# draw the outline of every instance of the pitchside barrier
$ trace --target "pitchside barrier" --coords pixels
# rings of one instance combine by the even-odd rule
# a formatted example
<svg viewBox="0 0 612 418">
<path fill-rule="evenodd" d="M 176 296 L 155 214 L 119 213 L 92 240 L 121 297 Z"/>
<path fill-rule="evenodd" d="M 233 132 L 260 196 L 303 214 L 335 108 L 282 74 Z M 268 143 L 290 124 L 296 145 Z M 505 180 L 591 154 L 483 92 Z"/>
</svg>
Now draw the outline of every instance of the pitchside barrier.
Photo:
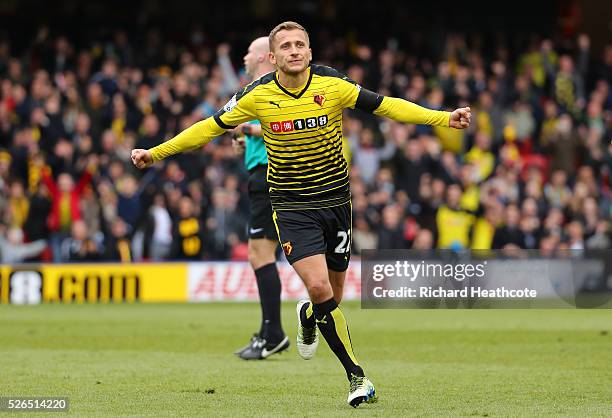
<svg viewBox="0 0 612 418">
<path fill-rule="evenodd" d="M 199 302 L 222 301 L 258 301 L 258 291 L 254 272 L 248 262 L 209 262 L 169 263 L 145 263 L 123 264 L 108 263 L 86 264 L 28 264 L 11 266 L 5 265 L 0 266 L 0 303 L 8 304 L 70 303 L 147 302 Z M 290 265 L 278 262 L 279 272 L 282 283 L 282 299 L 295 300 L 308 296 L 300 279 Z M 345 288 L 345 300 L 360 300 L 360 263 L 354 260 L 349 266 Z"/>
<path fill-rule="evenodd" d="M 524 250 L 510 254 L 504 251 L 479 252 L 440 250 L 429 252 L 406 250 L 366 250 L 361 259 L 353 258 L 347 271 L 343 300 L 361 300 L 362 308 L 547 308 L 585 308 L 612 307 L 612 252 L 608 250 L 583 252 L 565 252 L 552 256 Z M 248 262 L 169 262 L 161 263 L 33 264 L 0 266 L 0 304 L 169 302 L 258 301 L 258 292 L 255 276 Z M 295 300 L 308 297 L 299 275 L 285 262 L 278 262 L 282 287 L 282 300 Z"/>
</svg>

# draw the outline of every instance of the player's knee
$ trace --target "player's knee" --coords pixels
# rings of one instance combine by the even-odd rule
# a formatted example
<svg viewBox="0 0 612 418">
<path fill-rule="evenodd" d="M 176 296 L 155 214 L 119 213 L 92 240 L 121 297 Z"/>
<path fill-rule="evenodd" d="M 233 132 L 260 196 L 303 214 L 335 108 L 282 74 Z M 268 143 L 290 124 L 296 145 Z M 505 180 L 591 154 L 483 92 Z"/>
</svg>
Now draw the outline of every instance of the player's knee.
<svg viewBox="0 0 612 418">
<path fill-rule="evenodd" d="M 331 286 L 328 281 L 321 280 L 310 282 L 307 286 L 307 290 L 312 301 L 316 303 L 321 303 L 329 299 L 333 296 L 333 292 Z"/>
<path fill-rule="evenodd" d="M 255 270 L 265 265 L 275 262 L 275 258 L 274 247 L 270 247 L 264 240 L 250 240 L 248 247 L 248 260 L 251 265 Z"/>
</svg>

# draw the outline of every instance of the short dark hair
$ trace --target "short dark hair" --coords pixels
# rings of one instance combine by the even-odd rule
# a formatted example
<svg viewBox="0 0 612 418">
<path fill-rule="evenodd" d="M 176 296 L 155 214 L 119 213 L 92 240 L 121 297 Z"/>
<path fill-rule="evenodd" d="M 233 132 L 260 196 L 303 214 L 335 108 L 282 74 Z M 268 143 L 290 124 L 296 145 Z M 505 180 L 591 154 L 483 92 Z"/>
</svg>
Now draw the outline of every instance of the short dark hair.
<svg viewBox="0 0 612 418">
<path fill-rule="evenodd" d="M 306 37 L 308 43 L 309 45 L 309 37 L 308 33 L 304 27 L 298 23 L 291 21 L 286 21 L 279 24 L 273 28 L 269 35 L 269 47 L 272 52 L 273 48 L 273 42 L 278 32 L 282 30 L 291 30 L 298 29 L 303 31 Z"/>
</svg>

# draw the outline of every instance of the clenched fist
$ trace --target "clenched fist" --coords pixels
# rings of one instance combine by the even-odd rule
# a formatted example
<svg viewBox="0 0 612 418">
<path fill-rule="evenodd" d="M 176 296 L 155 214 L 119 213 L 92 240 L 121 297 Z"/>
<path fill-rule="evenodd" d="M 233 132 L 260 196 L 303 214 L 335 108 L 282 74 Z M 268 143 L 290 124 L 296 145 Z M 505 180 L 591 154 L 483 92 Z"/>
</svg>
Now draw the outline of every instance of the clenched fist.
<svg viewBox="0 0 612 418">
<path fill-rule="evenodd" d="M 131 158 L 133 163 L 137 168 L 142 169 L 147 167 L 153 164 L 153 159 L 151 154 L 148 150 L 142 149 L 134 149 L 131 154 Z"/>
<path fill-rule="evenodd" d="M 470 126 L 471 118 L 471 110 L 468 106 L 463 108 L 459 108 L 453 111 L 450 116 L 449 125 L 450 127 L 458 129 L 464 129 Z"/>
</svg>

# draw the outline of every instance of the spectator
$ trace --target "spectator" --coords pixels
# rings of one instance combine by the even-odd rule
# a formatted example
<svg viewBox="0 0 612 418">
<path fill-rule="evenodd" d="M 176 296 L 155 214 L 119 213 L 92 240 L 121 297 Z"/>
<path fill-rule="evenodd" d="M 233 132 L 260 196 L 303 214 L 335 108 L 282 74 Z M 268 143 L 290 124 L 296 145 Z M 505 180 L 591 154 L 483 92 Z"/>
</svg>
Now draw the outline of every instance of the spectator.
<svg viewBox="0 0 612 418">
<path fill-rule="evenodd" d="M 13 227 L 5 231 L 5 226 L 0 226 L 0 262 L 4 264 L 19 263 L 23 262 L 25 259 L 39 255 L 47 246 L 46 241 L 42 240 L 37 240 L 30 243 L 23 243 L 23 231 L 17 227 Z"/>
<path fill-rule="evenodd" d="M 584 239 L 584 233 L 583 228 L 580 222 L 576 221 L 571 221 L 566 227 L 567 240 L 570 250 L 584 250 L 585 246 Z"/>
<path fill-rule="evenodd" d="M 206 221 L 207 246 L 213 258 L 218 258 L 223 259 L 228 258 L 231 251 L 231 242 L 243 241 L 246 229 L 246 219 L 240 214 L 235 211 L 237 203 L 237 195 L 219 187 L 213 191 L 211 204 Z"/>
<path fill-rule="evenodd" d="M 197 260 L 201 259 L 204 248 L 204 230 L 200 219 L 195 216 L 195 210 L 192 199 L 188 197 L 182 197 L 180 200 L 178 217 L 175 222 L 173 228 L 173 245 L 170 254 L 170 259 L 185 260 Z M 223 247 L 223 252 L 227 249 Z M 228 254 L 222 254 L 227 257 Z"/>
<path fill-rule="evenodd" d="M 76 185 L 70 174 L 64 173 L 59 174 L 57 184 L 51 177 L 48 169 L 44 169 L 42 179 L 51 194 L 51 210 L 48 222 L 50 231 L 52 232 L 51 241 L 54 261 L 60 261 L 60 251 L 59 247 L 60 243 L 68 234 L 71 229 L 73 222 L 81 219 L 80 199 L 84 189 L 91 179 L 92 175 L 90 171 L 85 171 Z"/>
<path fill-rule="evenodd" d="M 426 229 L 420 229 L 416 236 L 414 240 L 411 248 L 417 250 L 432 250 L 434 247 L 434 241 L 433 234 L 430 230 Z"/>
<path fill-rule="evenodd" d="M 503 216 L 502 211 L 502 205 L 495 200 L 484 210 L 484 216 L 478 217 L 474 224 L 472 236 L 471 248 L 474 250 L 486 250 L 499 247 L 494 247 L 494 239 L 496 230 L 498 229 L 502 221 Z"/>
<path fill-rule="evenodd" d="M 163 194 L 159 193 L 155 195 L 154 200 L 149 212 L 149 224 L 150 248 L 150 258 L 155 261 L 163 260 L 169 255 L 173 239 L 172 230 L 172 220 L 166 206 Z"/>
<path fill-rule="evenodd" d="M 7 216 L 5 221 L 9 226 L 19 228 L 19 229 L 23 228 L 25 222 L 28 217 L 30 206 L 30 201 L 25 194 L 23 185 L 20 180 L 15 180 L 10 186 L 8 205 L 6 213 Z"/>
<path fill-rule="evenodd" d="M 141 148 L 148 149 L 160 144 L 162 142 L 161 139 L 160 125 L 159 120 L 155 114 L 152 113 L 145 116 L 141 128 L 143 133 L 136 143 L 135 148 Z"/>
<path fill-rule="evenodd" d="M 593 235 L 587 240 L 586 245 L 588 249 L 605 250 L 609 250 L 611 246 L 612 242 L 610 238 L 610 225 L 609 221 L 602 220 L 598 222 L 597 226 Z"/>
<path fill-rule="evenodd" d="M 446 194 L 446 202 L 438 208 L 436 215 L 436 223 L 438 234 L 438 241 L 437 248 L 463 249 L 469 247 L 471 229 L 474 222 L 474 216 L 460 208 L 460 201 L 462 193 L 461 187 L 457 184 L 452 184 L 448 186 Z"/>
<path fill-rule="evenodd" d="M 557 122 L 556 129 L 547 136 L 542 138 L 542 143 L 552 156 L 551 167 L 552 170 L 560 170 L 564 171 L 569 175 L 574 174 L 575 170 L 574 166 L 578 141 L 576 134 L 573 130 L 573 122 L 569 114 L 562 114 Z"/>
<path fill-rule="evenodd" d="M 61 252 L 60 261 L 65 262 L 72 262 L 95 261 L 103 259 L 102 254 L 97 244 L 88 234 L 87 226 L 83 220 L 78 219 L 71 223 L 71 235 L 61 241 Z"/>
<path fill-rule="evenodd" d="M 375 146 L 375 141 L 374 132 L 368 128 L 362 129 L 358 138 L 351 136 L 349 137 L 352 159 L 352 163 L 362 167 L 362 171 L 361 175 L 366 184 L 372 184 L 380 166 L 381 160 L 387 160 L 392 156 L 395 150 L 395 146 L 392 140 L 387 139 L 383 148 L 379 148 Z"/>
<path fill-rule="evenodd" d="M 397 187 L 405 192 L 411 202 L 419 202 L 419 198 L 420 180 L 425 173 L 432 171 L 433 166 L 433 162 L 427 153 L 426 154 L 422 143 L 417 139 L 412 139 L 405 141 L 402 147 L 397 149 L 393 158 L 392 162 L 395 172 L 395 177 L 397 180 Z"/>
<path fill-rule="evenodd" d="M 404 238 L 404 232 L 402 228 L 402 209 L 397 205 L 391 205 L 384 207 L 382 215 L 382 223 L 378 231 L 378 238 L 377 240 L 379 249 L 396 249 L 407 248 L 407 243 Z"/>
<path fill-rule="evenodd" d="M 490 150 L 491 146 L 491 141 L 490 136 L 483 132 L 477 132 L 475 138 L 475 145 L 466 153 L 465 158 L 466 163 L 470 163 L 474 165 L 475 169 L 473 179 L 477 184 L 487 179 L 493 172 L 495 164 L 495 157 Z"/>
<path fill-rule="evenodd" d="M 47 188 L 44 184 L 40 184 L 37 188 L 36 192 L 31 195 L 29 202 L 29 207 L 28 216 L 23 227 L 25 234 L 30 241 L 34 241 L 42 239 L 49 240 L 49 233 L 48 220 L 51 209 L 51 205 L 50 194 Z"/>
<path fill-rule="evenodd" d="M 359 216 L 355 218 L 351 240 L 353 247 L 353 252 L 358 255 L 361 254 L 364 249 L 374 249 L 378 248 L 378 239 L 377 234 L 373 232 L 365 217 L 363 216 Z"/>
<path fill-rule="evenodd" d="M 105 251 L 105 259 L 112 261 L 115 261 L 127 263 L 133 260 L 130 242 L 129 226 L 122 218 L 116 217 L 111 222 L 109 233 L 106 234 L 107 238 L 104 243 Z"/>
<path fill-rule="evenodd" d="M 544 193 L 549 205 L 552 207 L 561 208 L 565 207 L 569 202 L 572 195 L 571 191 L 567 185 L 567 176 L 565 172 L 561 170 L 556 170 L 552 173 L 550 184 L 545 185 Z"/>
<path fill-rule="evenodd" d="M 135 177 L 130 174 L 124 174 L 119 180 L 116 185 L 118 201 L 117 210 L 117 215 L 126 222 L 128 230 L 133 231 L 140 218 L 141 212 L 140 193 L 141 195 L 144 185 L 139 185 Z"/>
<path fill-rule="evenodd" d="M 493 248 L 503 248 L 510 244 L 525 249 L 524 242 L 525 237 L 520 227 L 520 220 L 521 220 L 519 208 L 514 204 L 510 204 L 505 208 L 504 220 L 501 227 L 497 227 L 493 240 Z"/>
</svg>

